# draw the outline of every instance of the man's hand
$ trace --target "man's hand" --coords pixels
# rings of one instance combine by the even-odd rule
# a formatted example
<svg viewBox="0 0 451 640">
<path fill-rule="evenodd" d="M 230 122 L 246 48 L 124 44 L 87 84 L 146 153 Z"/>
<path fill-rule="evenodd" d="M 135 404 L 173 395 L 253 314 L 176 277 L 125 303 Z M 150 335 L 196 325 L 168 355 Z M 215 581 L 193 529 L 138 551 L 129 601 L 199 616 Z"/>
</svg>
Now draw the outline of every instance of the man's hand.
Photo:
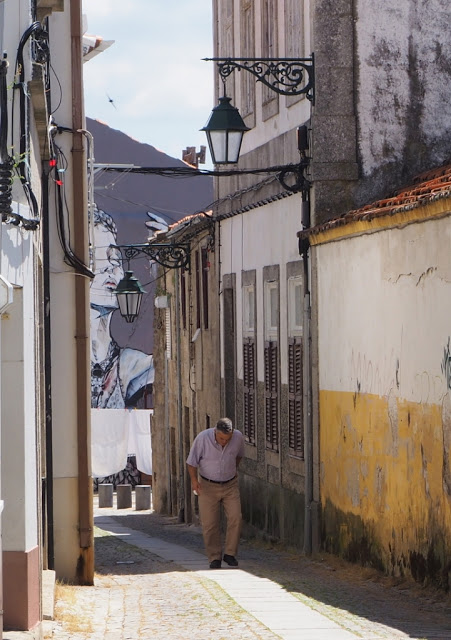
<svg viewBox="0 0 451 640">
<path fill-rule="evenodd" d="M 201 491 L 201 485 L 198 479 L 197 468 L 187 464 L 188 471 L 190 476 L 191 484 L 192 491 L 197 493 L 197 495 L 199 495 Z"/>
<path fill-rule="evenodd" d="M 194 483 L 191 480 L 192 491 L 197 495 L 199 495 L 201 491 L 201 485 L 197 478 Z"/>
</svg>

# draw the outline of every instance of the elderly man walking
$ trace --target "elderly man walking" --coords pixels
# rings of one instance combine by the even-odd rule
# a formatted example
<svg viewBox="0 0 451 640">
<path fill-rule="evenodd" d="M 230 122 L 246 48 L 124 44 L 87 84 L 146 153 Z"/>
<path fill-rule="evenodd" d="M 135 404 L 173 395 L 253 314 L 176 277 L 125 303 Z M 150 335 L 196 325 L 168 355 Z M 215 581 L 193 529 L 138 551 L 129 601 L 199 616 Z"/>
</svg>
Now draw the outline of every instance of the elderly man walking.
<svg viewBox="0 0 451 640">
<path fill-rule="evenodd" d="M 195 439 L 187 460 L 187 466 L 191 481 L 192 490 L 199 496 L 199 506 L 204 542 L 211 569 L 220 569 L 222 559 L 231 567 L 239 566 L 236 558 L 241 530 L 241 507 L 237 473 L 238 466 L 244 454 L 244 439 L 242 434 L 233 427 L 232 421 L 228 418 L 221 418 L 214 427 L 200 432 Z M 220 521 L 220 509 L 222 503 L 227 521 L 224 551 L 222 556 Z"/>
</svg>

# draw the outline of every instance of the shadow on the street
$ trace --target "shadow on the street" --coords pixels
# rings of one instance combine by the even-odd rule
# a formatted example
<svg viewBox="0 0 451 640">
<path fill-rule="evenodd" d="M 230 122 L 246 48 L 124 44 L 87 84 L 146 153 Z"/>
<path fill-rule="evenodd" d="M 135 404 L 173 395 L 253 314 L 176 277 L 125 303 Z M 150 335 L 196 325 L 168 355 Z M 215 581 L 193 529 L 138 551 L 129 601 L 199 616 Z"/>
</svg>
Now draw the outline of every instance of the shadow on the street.
<svg viewBox="0 0 451 640">
<path fill-rule="evenodd" d="M 443 638 L 444 630 L 448 630 L 451 639 L 451 599 L 447 593 L 422 588 L 407 581 L 398 584 L 379 573 L 359 567 L 329 556 L 307 558 L 299 552 L 284 550 L 256 540 L 243 540 L 240 549 L 240 569 L 256 576 L 268 579 L 278 584 L 301 599 L 307 605 L 327 616 L 327 607 L 342 610 L 350 623 L 353 616 L 402 631 L 407 637 L 434 640 L 438 637 Z M 151 553 L 134 547 L 126 551 L 127 540 L 108 535 L 96 538 L 96 571 L 100 574 L 138 574 L 146 572 L 159 573 L 186 570 Z M 174 518 L 153 513 L 147 514 L 132 513 L 127 515 L 111 516 L 123 526 L 202 553 L 204 549 L 200 527 L 181 524 Z M 205 557 L 205 569 L 209 567 Z"/>
<path fill-rule="evenodd" d="M 166 560 L 151 552 L 136 546 L 129 542 L 126 537 L 104 531 L 99 534 L 96 531 L 95 540 L 95 575 L 100 576 L 143 575 L 179 572 L 186 572 L 184 568 L 170 561 Z"/>
</svg>

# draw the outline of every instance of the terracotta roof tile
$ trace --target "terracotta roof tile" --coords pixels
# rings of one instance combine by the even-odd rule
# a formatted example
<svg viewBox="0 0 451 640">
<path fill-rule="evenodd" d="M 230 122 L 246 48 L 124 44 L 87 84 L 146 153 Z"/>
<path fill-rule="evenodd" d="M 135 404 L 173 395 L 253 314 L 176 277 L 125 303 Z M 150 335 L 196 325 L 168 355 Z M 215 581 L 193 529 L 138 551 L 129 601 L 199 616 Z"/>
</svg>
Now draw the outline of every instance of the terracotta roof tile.
<svg viewBox="0 0 451 640">
<path fill-rule="evenodd" d="M 451 197 L 451 163 L 423 173 L 414 178 L 413 183 L 396 191 L 391 197 L 381 199 L 359 208 L 348 212 L 337 218 L 298 233 L 298 237 L 306 237 L 320 233 L 336 227 L 360 220 L 370 220 L 377 217 L 390 216 L 402 211 L 407 211 L 427 204 L 440 198 Z"/>
</svg>

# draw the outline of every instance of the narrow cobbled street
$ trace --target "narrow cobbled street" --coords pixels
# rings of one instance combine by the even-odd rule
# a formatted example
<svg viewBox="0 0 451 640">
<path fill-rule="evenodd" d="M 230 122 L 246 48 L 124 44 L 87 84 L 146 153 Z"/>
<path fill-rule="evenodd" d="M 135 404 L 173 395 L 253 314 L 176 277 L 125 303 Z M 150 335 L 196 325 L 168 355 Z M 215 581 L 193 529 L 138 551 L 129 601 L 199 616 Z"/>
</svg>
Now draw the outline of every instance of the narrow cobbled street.
<svg viewBox="0 0 451 640">
<path fill-rule="evenodd" d="M 95 507 L 96 578 L 94 587 L 56 586 L 55 619 L 47 629 L 47 638 L 55 640 L 185 640 L 272 640 L 279 638 L 290 640 L 394 640 L 401 638 L 432 640 L 449 640 L 451 636 L 451 598 L 445 594 L 404 581 L 396 581 L 325 555 L 307 559 L 293 552 L 279 549 L 258 541 L 242 541 L 239 569 L 210 570 L 203 549 L 200 528 L 178 524 L 175 518 L 162 517 L 154 513 L 127 510 L 99 509 Z M 19 640 L 20 634 L 5 633 L 5 640 Z"/>
</svg>

